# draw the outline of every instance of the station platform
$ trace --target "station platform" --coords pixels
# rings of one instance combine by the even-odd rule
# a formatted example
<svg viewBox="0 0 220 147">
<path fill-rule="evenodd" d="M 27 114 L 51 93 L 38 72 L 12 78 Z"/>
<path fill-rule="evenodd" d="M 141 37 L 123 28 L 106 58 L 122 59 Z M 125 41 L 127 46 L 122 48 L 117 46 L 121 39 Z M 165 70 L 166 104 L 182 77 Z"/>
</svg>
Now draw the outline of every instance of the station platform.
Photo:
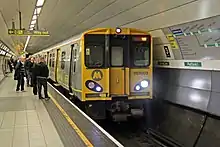
<svg viewBox="0 0 220 147">
<path fill-rule="evenodd" d="M 25 92 L 16 92 L 15 89 L 16 85 L 16 81 L 13 80 L 13 76 L 9 74 L 0 84 L 0 140 L 1 146 L 8 147 L 94 147 L 117 147 L 115 146 L 123 147 L 123 146 L 95 122 L 77 107 L 73 104 L 53 87 L 48 83 L 48 87 L 49 95 L 52 98 L 48 101 L 44 100 L 39 100 L 38 97 L 33 95 L 31 87 L 25 87 Z"/>
<path fill-rule="evenodd" d="M 13 76 L 9 74 L 6 78 L 1 81 L 0 88 L 0 146 L 5 147 L 64 147 L 64 146 L 53 124 L 51 119 L 46 110 L 42 101 L 38 100 L 37 97 L 33 95 L 31 91 L 31 87 L 25 87 L 25 92 L 15 92 L 16 86 L 16 81 L 13 80 Z"/>
</svg>

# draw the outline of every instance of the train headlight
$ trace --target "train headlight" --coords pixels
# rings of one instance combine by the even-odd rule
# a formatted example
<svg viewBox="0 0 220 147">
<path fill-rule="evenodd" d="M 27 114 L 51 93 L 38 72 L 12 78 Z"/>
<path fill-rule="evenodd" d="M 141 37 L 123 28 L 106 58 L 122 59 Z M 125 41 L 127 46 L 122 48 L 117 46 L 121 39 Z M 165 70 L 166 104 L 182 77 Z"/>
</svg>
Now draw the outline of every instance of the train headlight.
<svg viewBox="0 0 220 147">
<path fill-rule="evenodd" d="M 116 28 L 115 32 L 116 30 L 116 33 L 120 34 L 118 33 L 121 33 L 122 30 L 120 29 L 122 28 Z"/>
<path fill-rule="evenodd" d="M 93 82 L 89 82 L 88 85 L 89 88 L 92 89 L 95 87 L 95 83 Z"/>
<path fill-rule="evenodd" d="M 103 90 L 102 86 L 98 83 L 94 81 L 90 80 L 87 80 L 85 84 L 87 88 L 91 90 L 91 91 L 98 92 L 102 92 Z"/>
<path fill-rule="evenodd" d="M 141 83 L 141 87 L 146 88 L 150 85 L 149 84 L 148 81 L 144 80 L 142 81 L 141 81 L 140 85 Z"/>
<path fill-rule="evenodd" d="M 136 91 L 138 91 L 142 88 L 138 85 L 136 85 L 135 88 Z"/>
<path fill-rule="evenodd" d="M 96 89 L 97 92 L 99 92 L 103 89 L 99 86 L 97 86 Z"/>
</svg>

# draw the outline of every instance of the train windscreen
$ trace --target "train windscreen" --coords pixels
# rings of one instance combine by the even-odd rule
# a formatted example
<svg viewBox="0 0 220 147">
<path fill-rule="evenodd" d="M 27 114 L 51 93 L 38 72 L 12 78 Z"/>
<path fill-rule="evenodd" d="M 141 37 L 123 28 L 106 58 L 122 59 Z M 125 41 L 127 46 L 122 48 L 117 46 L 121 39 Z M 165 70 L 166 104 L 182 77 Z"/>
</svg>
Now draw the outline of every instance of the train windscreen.
<svg viewBox="0 0 220 147">
<path fill-rule="evenodd" d="M 105 52 L 105 35 L 99 34 L 86 34 L 85 37 L 85 45 L 84 43 L 85 51 L 85 65 L 90 68 L 99 68 L 104 66 L 105 62 L 105 56 L 104 58 Z"/>
<path fill-rule="evenodd" d="M 132 36 L 130 47 L 131 54 L 130 54 L 132 61 L 133 66 L 138 67 L 144 67 L 149 66 L 150 62 L 150 51 L 151 45 L 150 36 Z"/>
</svg>

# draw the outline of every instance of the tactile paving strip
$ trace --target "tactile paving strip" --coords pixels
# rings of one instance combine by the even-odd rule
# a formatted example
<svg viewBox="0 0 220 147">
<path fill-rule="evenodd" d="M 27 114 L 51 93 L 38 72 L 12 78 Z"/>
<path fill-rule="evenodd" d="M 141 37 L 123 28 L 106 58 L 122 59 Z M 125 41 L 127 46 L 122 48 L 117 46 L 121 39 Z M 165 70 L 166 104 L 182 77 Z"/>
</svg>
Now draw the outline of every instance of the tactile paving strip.
<svg viewBox="0 0 220 147">
<path fill-rule="evenodd" d="M 67 122 L 65 118 L 53 102 L 51 100 L 49 101 L 44 101 L 44 104 L 53 122 L 55 127 L 56 127 L 58 134 L 59 134 L 62 141 L 65 147 L 85 147 L 85 145 L 82 141 L 81 139 L 73 129 L 69 123 Z"/>
<path fill-rule="evenodd" d="M 90 141 L 94 146 L 95 147 L 116 147 L 117 145 L 112 141 L 95 126 L 88 120 L 77 110 L 68 102 L 61 96 L 52 88 L 48 85 L 48 89 L 50 93 L 53 97 L 65 111 L 74 122 L 81 130 L 83 133 Z"/>
</svg>

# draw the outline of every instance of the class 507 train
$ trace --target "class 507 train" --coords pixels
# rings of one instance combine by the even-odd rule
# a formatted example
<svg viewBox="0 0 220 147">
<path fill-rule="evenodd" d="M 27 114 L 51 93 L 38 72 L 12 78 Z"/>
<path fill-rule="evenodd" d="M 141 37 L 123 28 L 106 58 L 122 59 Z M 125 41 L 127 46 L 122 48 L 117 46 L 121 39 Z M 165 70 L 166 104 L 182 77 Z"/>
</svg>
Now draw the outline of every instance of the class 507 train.
<svg viewBox="0 0 220 147">
<path fill-rule="evenodd" d="M 131 28 L 98 28 L 89 30 L 71 38 L 52 47 L 44 50 L 36 54 L 36 56 L 44 56 L 49 67 L 50 71 L 50 78 L 68 90 L 71 96 L 71 99 L 76 99 L 82 102 L 85 112 L 95 119 L 104 119 L 108 116 L 110 116 L 117 121 L 127 120 L 128 117 L 142 117 L 144 114 L 144 110 L 146 106 L 146 101 L 152 98 L 152 74 L 153 58 L 152 37 L 148 32 Z"/>
</svg>

